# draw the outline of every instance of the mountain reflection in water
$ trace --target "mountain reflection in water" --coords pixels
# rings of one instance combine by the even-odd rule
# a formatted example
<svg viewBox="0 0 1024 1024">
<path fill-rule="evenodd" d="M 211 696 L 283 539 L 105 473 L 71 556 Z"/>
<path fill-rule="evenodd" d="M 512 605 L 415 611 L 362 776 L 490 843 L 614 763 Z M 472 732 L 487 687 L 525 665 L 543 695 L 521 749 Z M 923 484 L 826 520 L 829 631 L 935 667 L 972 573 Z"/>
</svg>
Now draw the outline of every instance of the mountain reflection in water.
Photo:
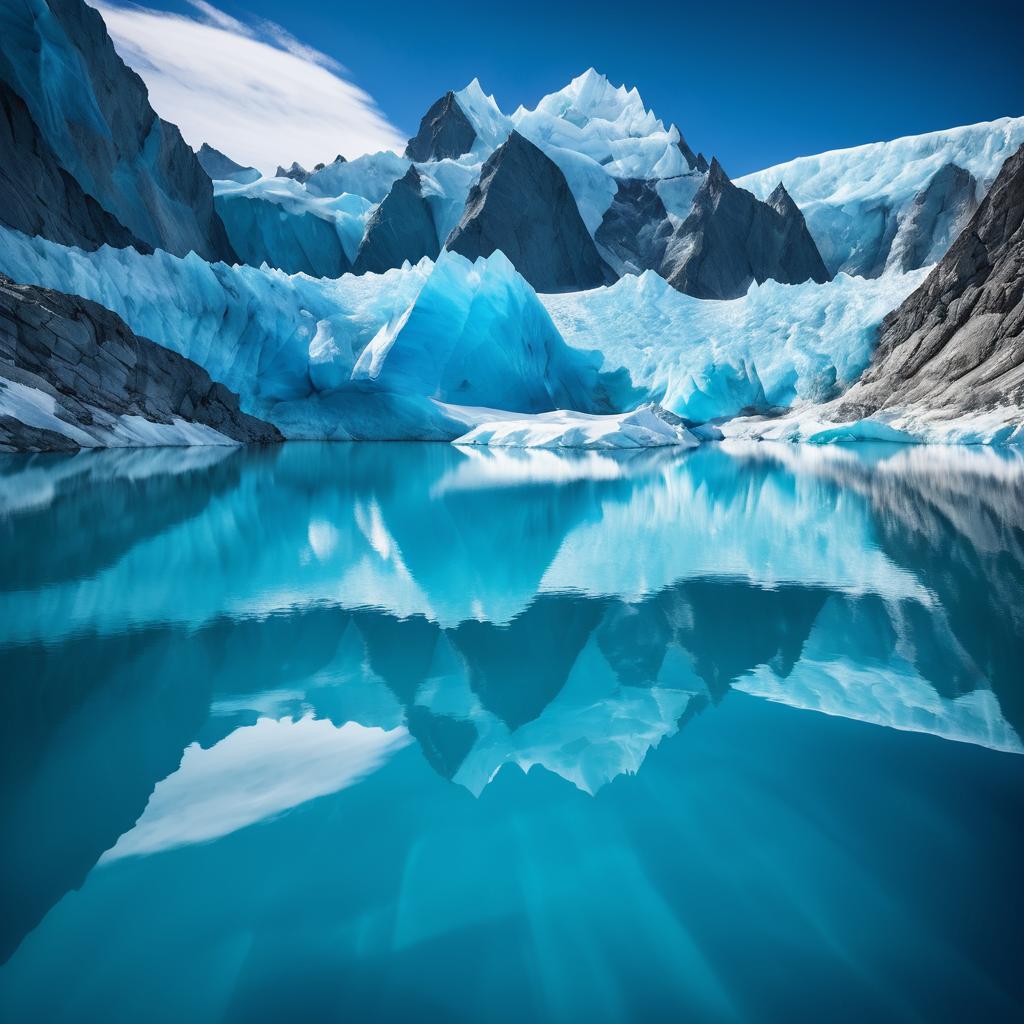
<svg viewBox="0 0 1024 1024">
<path fill-rule="evenodd" d="M 652 750 L 699 718 L 711 730 L 720 708 L 754 700 L 1018 755 L 1024 733 L 1024 458 L 989 450 L 712 444 L 690 453 L 583 454 L 454 448 L 443 444 L 290 444 L 274 449 L 103 452 L 0 460 L 0 668 L 8 707 L 0 728 L 3 903 L 0 956 L 13 957 L 0 980 L 0 1003 L 16 1011 L 40 995 L 28 978 L 50 966 L 44 938 L 64 894 L 123 864 L 218 842 L 331 794 L 351 791 L 351 827 L 372 828 L 371 779 L 394 797 L 390 775 L 414 750 L 439 781 L 480 799 L 514 768 L 530 773 L 516 799 L 544 807 L 551 786 L 569 784 L 594 802 L 615 778 L 634 774 L 635 799 L 665 801 L 664 778 L 641 784 Z M 704 961 L 700 999 L 667 1002 L 727 1018 L 743 1016 Z M 389 924 L 391 949 L 441 941 L 426 911 Z M 450 928 L 472 931 L 477 913 L 520 920 L 499 894 L 490 910 L 460 910 Z M 375 842 L 348 832 L 346 858 L 372 857 Z M 530 1012 L 554 1014 L 559 992 L 542 985 Z M 358 914 L 349 922 L 373 948 L 374 920 Z M 485 864 L 466 860 L 459 871 L 486 872 Z M 416 820 L 401 825 L 415 847 Z"/>
</svg>

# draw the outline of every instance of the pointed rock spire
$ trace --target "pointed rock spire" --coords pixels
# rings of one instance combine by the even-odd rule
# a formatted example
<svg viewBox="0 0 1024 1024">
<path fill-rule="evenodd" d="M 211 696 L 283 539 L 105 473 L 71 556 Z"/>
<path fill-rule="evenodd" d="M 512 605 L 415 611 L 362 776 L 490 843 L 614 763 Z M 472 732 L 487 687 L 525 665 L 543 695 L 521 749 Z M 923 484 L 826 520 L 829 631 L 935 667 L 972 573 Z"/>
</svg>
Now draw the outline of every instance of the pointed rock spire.
<svg viewBox="0 0 1024 1024">
<path fill-rule="evenodd" d="M 679 139 L 677 145 L 688 165 L 691 170 L 697 168 L 698 164 L 698 157 L 689 146 L 681 132 L 679 132 Z"/>
<path fill-rule="evenodd" d="M 470 151 L 476 139 L 476 132 L 460 106 L 454 93 L 449 91 L 431 106 L 421 121 L 417 135 L 408 142 L 405 152 L 406 158 L 420 162 L 458 157 Z"/>
<path fill-rule="evenodd" d="M 275 176 L 281 178 L 289 178 L 303 184 L 309 179 L 310 173 L 296 161 L 292 163 L 290 167 L 286 169 L 279 165 L 277 168 Z"/>
<path fill-rule="evenodd" d="M 447 240 L 446 247 L 471 259 L 487 256 L 500 249 L 522 275 L 539 292 L 555 292 L 585 289 L 607 283 L 614 276 L 601 258 L 581 216 L 572 193 L 561 170 L 544 152 L 514 130 L 506 141 L 484 163 L 479 181 L 470 191 L 461 220 Z"/>
<path fill-rule="evenodd" d="M 413 265 L 425 256 L 435 260 L 440 248 L 433 216 L 428 203 L 422 194 L 421 177 L 415 166 L 410 166 L 405 176 L 395 182 L 388 194 L 378 206 L 369 219 L 353 265 L 354 274 L 379 273 L 401 266 L 406 259 Z"/>
</svg>

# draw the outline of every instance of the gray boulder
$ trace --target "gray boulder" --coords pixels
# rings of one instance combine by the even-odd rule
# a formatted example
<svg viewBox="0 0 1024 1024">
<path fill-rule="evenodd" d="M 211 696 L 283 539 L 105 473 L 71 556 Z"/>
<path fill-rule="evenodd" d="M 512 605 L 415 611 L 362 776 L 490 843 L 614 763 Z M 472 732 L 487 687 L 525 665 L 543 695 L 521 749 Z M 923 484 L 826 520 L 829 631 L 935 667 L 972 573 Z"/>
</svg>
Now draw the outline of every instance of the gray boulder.
<svg viewBox="0 0 1024 1024">
<path fill-rule="evenodd" d="M 253 167 L 242 166 L 220 151 L 204 142 L 197 152 L 197 158 L 211 180 L 231 180 L 243 184 L 247 184 L 258 180 L 261 176 L 260 171 Z"/>
<path fill-rule="evenodd" d="M 0 179 L 0 223 L 32 236 L 42 236 L 58 243 L 93 250 L 106 243 L 118 248 L 133 246 L 145 252 L 153 251 L 84 191 L 75 179 L 60 164 L 56 156 L 39 131 L 24 102 L 4 81 L 0 80 Z"/>
<path fill-rule="evenodd" d="M 920 408 L 956 415 L 1024 404 L 1024 150 L 1022 146 L 1005 164 L 972 219 L 921 286 L 883 321 L 871 366 L 829 414 L 843 420 L 865 417 L 884 409 Z"/>
<path fill-rule="evenodd" d="M 17 285 L 0 274 L 0 451 L 69 450 L 87 444 L 102 447 L 117 442 L 118 418 L 132 415 L 155 424 L 172 424 L 175 420 L 204 425 L 239 443 L 282 441 L 276 427 L 240 412 L 237 396 L 210 378 L 204 369 L 182 356 L 134 334 L 116 314 L 89 300 L 33 286 Z M 5 392 L 25 396 L 24 387 L 33 398 L 19 407 Z M 41 418 L 32 414 L 36 409 L 52 410 L 52 414 Z"/>
<path fill-rule="evenodd" d="M 432 105 L 422 119 L 417 135 L 408 141 L 405 153 L 407 159 L 422 162 L 458 157 L 470 151 L 476 140 L 476 132 L 459 105 L 454 93 L 449 91 Z"/>
<path fill-rule="evenodd" d="M 22 98 L 40 133 L 63 168 L 103 208 L 144 243 L 182 256 L 193 250 L 206 259 L 230 259 L 233 255 L 214 207 L 211 181 L 175 126 L 159 118 L 150 105 L 146 86 L 119 58 L 99 13 L 81 0 L 20 0 L 0 5 L 0 79 Z M 51 70 L 59 62 L 61 74 Z"/>
<path fill-rule="evenodd" d="M 414 264 L 424 257 L 436 259 L 440 249 L 434 220 L 430 207 L 422 193 L 420 173 L 412 165 L 405 175 L 394 183 L 388 194 L 369 218 L 353 266 L 355 274 L 380 273 L 402 265 L 406 260 Z"/>
<path fill-rule="evenodd" d="M 508 140 L 489 157 L 482 169 L 480 180 L 470 191 L 461 220 L 449 236 L 445 247 L 472 259 L 501 250 L 523 276 L 538 292 L 555 292 L 587 289 L 609 283 L 615 277 L 600 255 L 582 219 L 566 179 L 556 164 L 532 143 L 513 130 Z"/>
</svg>

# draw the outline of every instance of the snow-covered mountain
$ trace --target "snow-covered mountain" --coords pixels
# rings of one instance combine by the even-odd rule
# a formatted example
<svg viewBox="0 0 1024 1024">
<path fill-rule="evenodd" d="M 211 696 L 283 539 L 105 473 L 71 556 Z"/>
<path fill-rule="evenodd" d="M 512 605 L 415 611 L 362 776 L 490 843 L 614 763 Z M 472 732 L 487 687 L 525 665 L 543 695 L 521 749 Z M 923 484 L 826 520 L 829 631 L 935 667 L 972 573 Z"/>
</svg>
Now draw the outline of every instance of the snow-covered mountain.
<svg viewBox="0 0 1024 1024">
<path fill-rule="evenodd" d="M 264 226 L 274 211 L 246 211 L 235 183 L 217 183 L 218 205 L 236 249 L 254 264 L 264 261 L 288 270 L 310 269 L 309 252 L 324 249 L 323 227 L 315 219 L 330 213 L 312 199 L 350 194 L 384 205 L 392 189 L 399 190 L 392 205 L 409 211 L 406 219 L 388 216 L 389 262 L 355 263 L 353 270 L 394 268 L 449 246 L 474 257 L 502 249 L 524 276 L 542 292 L 588 287 L 625 274 L 654 269 L 682 291 L 705 297 L 740 297 L 753 281 L 824 281 L 829 277 L 795 204 L 763 202 L 730 184 L 720 166 L 693 152 L 675 125 L 667 127 L 645 106 L 637 90 L 614 85 L 592 68 L 543 100 L 506 116 L 475 80 L 459 92 L 449 92 L 430 107 L 402 157 L 386 152 L 327 167 L 301 180 L 311 195 L 307 209 L 296 211 L 294 201 L 282 205 L 281 222 L 300 219 L 283 227 L 275 222 L 273 241 Z M 471 243 L 467 233 L 480 232 L 480 208 L 469 213 L 470 192 L 490 182 L 498 165 L 505 167 L 487 206 L 487 228 Z M 419 202 L 408 202 L 408 172 L 415 165 L 419 196 L 427 206 L 435 235 L 432 239 Z M 275 202 L 275 187 L 256 185 L 244 197 L 258 206 Z M 586 270 L 568 268 L 569 254 L 581 253 Z M 339 273 L 350 268 L 329 257 L 322 263 Z M 552 238 L 541 237 L 555 223 L 562 225 Z M 575 228 L 577 213 L 585 231 Z M 564 252 L 556 253 L 564 234 Z"/>
<path fill-rule="evenodd" d="M 1014 117 L 803 157 L 736 179 L 736 184 L 765 199 L 781 181 L 801 209 L 829 270 L 874 277 L 886 270 L 906 271 L 937 262 L 970 218 L 1007 159 L 1024 143 L 1024 117 Z"/>
<path fill-rule="evenodd" d="M 29 0 L 0 14 L 0 134 L 14 156 L 0 170 L 0 270 L 14 280 L 92 299 L 123 318 L 128 330 L 192 360 L 238 396 L 240 411 L 272 423 L 287 437 L 492 439 L 611 445 L 633 438 L 689 437 L 684 427 L 754 415 L 774 417 L 768 430 L 804 436 L 778 416 L 833 405 L 871 363 L 881 321 L 915 289 L 978 205 L 1005 155 L 1024 139 L 1024 117 L 794 161 L 735 182 L 644 106 L 637 90 L 613 85 L 592 68 L 531 108 L 504 114 L 476 81 L 432 104 L 403 156 L 390 151 L 260 178 L 208 144 L 196 156 L 150 108 L 142 82 L 120 62 L 98 16 L 80 0 Z M 977 227 L 985 252 L 957 243 L 939 293 L 920 292 L 906 331 L 942 348 L 945 328 L 927 327 L 936 317 L 957 328 L 956 344 L 932 367 L 977 371 L 1004 404 L 997 429 L 974 425 L 955 437 L 996 441 L 1022 437 L 1013 281 L 1019 246 L 1016 236 L 998 237 L 1013 185 Z M 17 350 L 0 360 L 0 414 L 50 407 L 48 388 L 67 392 L 67 366 L 43 359 L 39 387 L 24 384 Z M 890 327 L 869 377 L 877 394 L 903 393 L 908 348 Z M 29 299 L 14 291 L 11 302 L 25 303 L 25 352 L 54 346 Z M 124 402 L 122 370 L 110 364 L 110 394 L 102 400 L 103 378 L 81 383 L 89 405 Z M 64 439 L 93 438 L 71 403 L 54 422 Z M 920 400 L 950 408 L 958 386 L 945 380 Z M 86 367 L 100 347 L 98 321 L 81 336 Z M 628 416 L 647 404 L 665 406 L 643 431 Z M 918 438 L 872 419 L 871 436 Z M 534 430 L 521 418 L 548 415 Z M 1010 376 L 995 381 L 991 368 L 1005 367 Z M 97 317 L 70 303 L 89 324 Z"/>
</svg>

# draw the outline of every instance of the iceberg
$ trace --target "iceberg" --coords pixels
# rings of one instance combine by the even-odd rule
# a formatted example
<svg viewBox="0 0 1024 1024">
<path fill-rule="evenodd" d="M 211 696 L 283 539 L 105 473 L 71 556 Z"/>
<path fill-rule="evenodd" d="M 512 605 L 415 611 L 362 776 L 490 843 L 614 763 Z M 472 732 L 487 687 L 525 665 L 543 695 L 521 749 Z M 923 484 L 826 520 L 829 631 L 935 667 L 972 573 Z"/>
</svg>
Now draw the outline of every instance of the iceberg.
<svg viewBox="0 0 1024 1024">
<path fill-rule="evenodd" d="M 699 444 L 698 438 L 685 427 L 680 419 L 655 406 L 646 406 L 629 413 L 602 415 L 590 415 L 566 411 L 558 411 L 529 417 L 487 419 L 453 442 L 457 445 L 482 445 L 520 448 L 606 450 L 631 449 L 670 446 L 692 448 Z"/>
<path fill-rule="evenodd" d="M 735 184 L 765 200 L 781 181 L 804 215 L 829 271 L 876 277 L 888 266 L 891 254 L 900 255 L 911 240 L 904 237 L 914 213 L 915 198 L 923 195 L 937 175 L 947 175 L 951 165 L 972 176 L 974 205 L 981 200 L 1007 158 L 1024 142 L 1024 117 L 1016 117 L 803 157 L 736 179 Z M 948 245 L 973 211 L 973 207 L 957 208 L 957 218 L 929 226 L 934 235 L 926 241 L 938 242 L 941 252 L 926 244 L 915 266 L 943 255 L 942 239 Z M 900 269 L 917 269 L 904 261 Z"/>
</svg>

